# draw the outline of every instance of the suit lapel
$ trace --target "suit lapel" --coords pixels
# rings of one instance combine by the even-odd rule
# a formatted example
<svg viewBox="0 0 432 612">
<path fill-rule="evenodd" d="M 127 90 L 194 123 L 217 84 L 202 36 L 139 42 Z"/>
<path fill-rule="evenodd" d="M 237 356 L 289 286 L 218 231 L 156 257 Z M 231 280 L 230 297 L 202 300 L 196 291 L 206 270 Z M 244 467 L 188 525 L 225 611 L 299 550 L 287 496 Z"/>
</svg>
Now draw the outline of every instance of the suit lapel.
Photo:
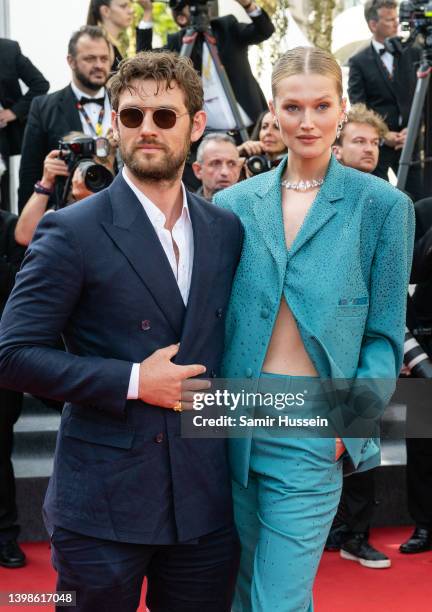
<svg viewBox="0 0 432 612">
<path fill-rule="evenodd" d="M 319 191 L 288 253 L 289 258 L 293 257 L 337 212 L 337 210 L 333 203 L 337 200 L 343 198 L 344 190 L 344 181 L 343 168 L 332 155 L 323 186 Z"/>
<path fill-rule="evenodd" d="M 275 170 L 269 173 L 270 180 L 263 188 L 259 188 L 256 192 L 258 198 L 255 198 L 253 210 L 256 221 L 264 242 L 271 253 L 277 266 L 280 278 L 284 276 L 286 268 L 287 258 L 287 253 L 284 230 L 281 202 L 281 184 L 282 176 L 286 166 L 286 158 L 278 166 Z"/>
<path fill-rule="evenodd" d="M 182 331 L 185 308 L 177 283 L 168 260 L 157 235 L 141 204 L 124 180 L 120 173 L 113 182 L 108 191 L 113 211 L 113 223 L 102 223 L 105 230 L 130 263 L 157 303 L 175 332 L 179 339 Z"/>
<path fill-rule="evenodd" d="M 82 131 L 82 125 L 80 117 L 79 112 L 76 107 L 76 98 L 70 85 L 63 89 L 63 94 L 60 99 L 59 102 L 61 113 L 63 116 L 70 131 Z"/>
<path fill-rule="evenodd" d="M 371 42 L 370 49 L 372 56 L 372 60 L 375 62 L 378 69 L 382 76 L 384 84 L 386 85 L 394 97 L 397 98 L 397 93 L 395 89 L 393 80 L 390 76 L 383 63 L 379 55 L 375 50 Z M 396 72 L 396 66 L 394 65 L 393 76 Z"/>
<path fill-rule="evenodd" d="M 191 343 L 196 342 L 196 330 L 199 329 L 201 320 L 206 311 L 206 307 L 210 290 L 219 266 L 220 250 L 220 236 L 218 224 L 215 219 L 195 196 L 188 192 L 188 205 L 193 228 L 194 250 L 194 258 L 191 284 L 183 330 L 179 356 L 189 353 Z"/>
</svg>

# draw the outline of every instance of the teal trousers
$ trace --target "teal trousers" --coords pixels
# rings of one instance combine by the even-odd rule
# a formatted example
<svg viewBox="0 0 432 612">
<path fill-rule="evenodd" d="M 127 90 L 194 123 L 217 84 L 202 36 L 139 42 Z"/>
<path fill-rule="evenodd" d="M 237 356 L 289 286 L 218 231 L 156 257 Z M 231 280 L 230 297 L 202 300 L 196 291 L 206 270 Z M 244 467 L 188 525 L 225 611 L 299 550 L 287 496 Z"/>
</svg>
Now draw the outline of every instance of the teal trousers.
<svg viewBox="0 0 432 612">
<path fill-rule="evenodd" d="M 242 546 L 240 570 L 232 612 L 313 612 L 312 588 L 327 536 L 337 509 L 342 489 L 342 460 L 335 461 L 336 446 L 334 437 L 297 437 L 283 438 L 257 434 L 253 437 L 251 450 L 249 480 L 246 488 L 234 482 L 233 491 L 235 518 Z M 286 391 L 290 388 L 293 377 L 286 377 Z M 319 401 L 316 406 L 316 413 L 320 414 Z"/>
</svg>

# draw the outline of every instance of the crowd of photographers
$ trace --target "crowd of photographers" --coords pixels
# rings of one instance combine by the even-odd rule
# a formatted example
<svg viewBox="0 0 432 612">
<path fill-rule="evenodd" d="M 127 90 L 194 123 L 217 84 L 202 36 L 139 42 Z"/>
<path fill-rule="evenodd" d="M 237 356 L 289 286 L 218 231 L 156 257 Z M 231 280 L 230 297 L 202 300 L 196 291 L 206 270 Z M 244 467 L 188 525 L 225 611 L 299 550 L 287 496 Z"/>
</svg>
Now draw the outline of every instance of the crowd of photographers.
<svg viewBox="0 0 432 612">
<path fill-rule="evenodd" d="M 39 221 L 44 214 L 77 201 L 108 186 L 122 165 L 112 130 L 108 80 L 127 51 L 122 47 L 121 34 L 131 24 L 133 14 L 130 2 L 122 0 L 90 0 L 87 24 L 71 36 L 68 46 L 69 84 L 60 90 L 47 95 L 49 85 L 37 68 L 23 56 L 17 43 L 0 38 L 0 144 L 1 203 L 0 220 L 0 313 L 10 291 L 19 263 Z M 235 117 L 212 69 L 209 47 L 199 38 L 191 49 L 191 60 L 203 79 L 205 106 L 208 116 L 208 132 L 191 154 L 184 176 L 186 186 L 208 200 L 218 191 L 276 166 L 287 152 L 260 88 L 251 71 L 247 57 L 248 45 L 258 44 L 271 37 L 274 29 L 268 14 L 252 0 L 236 0 L 250 17 L 250 24 L 239 23 L 232 15 L 209 20 L 219 56 L 226 69 L 243 125 L 248 130 L 248 139 L 241 138 L 236 127 Z M 334 155 L 342 164 L 388 179 L 388 170 L 397 171 L 401 150 L 405 142 L 420 50 L 416 45 L 403 49 L 396 37 L 398 27 L 397 6 L 395 0 L 369 0 L 365 6 L 365 17 L 372 34 L 371 44 L 350 59 L 348 92 L 351 105 L 346 122 L 334 147 Z M 422 191 L 419 166 L 410 171 L 406 189 L 416 202 L 417 230 L 412 282 L 418 283 L 409 305 L 409 341 L 406 360 L 407 374 L 431 377 L 432 373 L 432 340 L 432 198 Z M 340 550 L 342 556 L 372 568 L 388 567 L 391 560 L 370 545 L 368 538 L 375 500 L 373 470 L 347 478 L 339 510 L 327 542 L 328 550 Z M 16 541 L 19 532 L 11 461 L 13 426 L 20 414 L 22 397 L 0 388 L 0 565 L 20 568 L 26 561 Z M 413 536 L 401 546 L 401 552 L 412 553 L 432 549 L 432 445 L 429 439 L 419 440 L 407 440 L 409 509 L 416 526 Z M 184 35 L 191 24 L 191 2 L 174 2 L 173 15 L 181 31 L 168 37 L 166 48 L 180 52 Z M 136 29 L 136 49 L 141 52 L 152 48 L 151 0 L 138 0 L 143 9 L 143 17 Z M 9 212 L 8 159 L 21 152 L 18 195 L 19 219 Z M 23 97 L 17 79 L 26 82 L 28 91 Z M 201 17 L 206 3 L 200 3 Z"/>
</svg>

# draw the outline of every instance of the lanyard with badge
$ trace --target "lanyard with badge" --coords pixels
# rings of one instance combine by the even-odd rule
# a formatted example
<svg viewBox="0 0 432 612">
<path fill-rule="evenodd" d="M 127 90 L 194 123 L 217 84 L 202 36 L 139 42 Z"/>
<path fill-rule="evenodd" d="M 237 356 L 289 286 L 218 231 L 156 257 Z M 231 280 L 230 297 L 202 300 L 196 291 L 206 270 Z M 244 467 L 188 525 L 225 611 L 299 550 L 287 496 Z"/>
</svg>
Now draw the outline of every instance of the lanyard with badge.
<svg viewBox="0 0 432 612">
<path fill-rule="evenodd" d="M 99 138 L 102 134 L 102 127 L 105 111 L 104 104 L 101 108 L 95 128 L 84 107 L 78 99 L 76 105 L 77 110 L 81 113 L 85 121 L 95 135 Z"/>
</svg>

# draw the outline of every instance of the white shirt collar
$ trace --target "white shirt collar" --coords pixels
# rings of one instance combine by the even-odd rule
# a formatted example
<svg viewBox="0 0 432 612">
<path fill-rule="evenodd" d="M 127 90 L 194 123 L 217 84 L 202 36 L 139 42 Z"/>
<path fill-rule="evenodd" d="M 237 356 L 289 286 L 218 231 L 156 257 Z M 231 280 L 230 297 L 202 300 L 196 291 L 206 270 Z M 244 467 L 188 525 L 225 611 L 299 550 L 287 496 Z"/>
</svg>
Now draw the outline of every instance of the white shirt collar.
<svg viewBox="0 0 432 612">
<path fill-rule="evenodd" d="M 385 46 L 383 43 L 379 42 L 372 38 L 372 44 L 374 48 L 378 53 L 380 51 L 378 50 L 385 48 Z"/>
<path fill-rule="evenodd" d="M 70 84 L 73 91 L 73 92 L 78 100 L 82 97 L 93 98 L 100 98 L 104 96 L 105 96 L 105 87 L 102 87 L 96 92 L 92 95 L 90 95 L 86 93 L 79 89 L 73 81 L 72 80 Z"/>
<path fill-rule="evenodd" d="M 124 166 L 122 170 L 122 175 L 125 181 L 137 197 L 144 209 L 152 225 L 159 228 L 163 228 L 165 226 L 166 218 L 164 214 L 128 177 Z M 186 218 L 190 220 L 190 216 L 186 192 L 183 182 L 181 184 L 183 197 L 182 212 L 178 220 Z"/>
</svg>

